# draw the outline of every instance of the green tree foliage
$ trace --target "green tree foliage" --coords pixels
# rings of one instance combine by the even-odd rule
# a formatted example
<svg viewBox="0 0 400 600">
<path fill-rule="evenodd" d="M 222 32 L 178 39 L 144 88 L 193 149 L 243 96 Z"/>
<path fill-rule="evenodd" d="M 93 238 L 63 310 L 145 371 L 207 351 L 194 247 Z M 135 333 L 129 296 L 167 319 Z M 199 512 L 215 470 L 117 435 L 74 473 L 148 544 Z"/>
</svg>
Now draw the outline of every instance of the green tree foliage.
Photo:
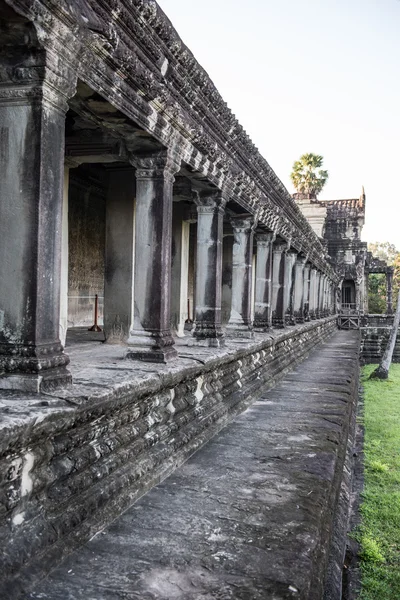
<svg viewBox="0 0 400 600">
<path fill-rule="evenodd" d="M 393 283 L 393 309 L 396 305 L 398 293 L 400 285 L 400 254 L 394 245 L 389 242 L 375 242 L 368 244 L 368 251 L 372 252 L 373 256 L 385 261 L 390 266 L 394 266 Z M 384 314 L 386 311 L 386 276 L 379 274 L 369 274 L 368 306 L 370 314 Z"/>
<path fill-rule="evenodd" d="M 368 249 L 374 256 L 387 262 L 388 265 L 393 265 L 394 262 L 399 254 L 394 244 L 392 244 L 389 242 L 375 242 L 368 244 Z"/>
<path fill-rule="evenodd" d="M 368 281 L 369 286 L 368 293 L 368 310 L 370 314 L 384 314 L 386 311 L 386 276 L 382 274 L 370 274 Z"/>
<path fill-rule="evenodd" d="M 294 162 L 290 177 L 297 191 L 298 192 L 308 194 L 315 196 L 321 192 L 327 181 L 329 176 L 327 171 L 322 169 L 323 161 L 323 156 L 311 153 L 306 153 L 301 156 L 300 159 Z"/>
</svg>

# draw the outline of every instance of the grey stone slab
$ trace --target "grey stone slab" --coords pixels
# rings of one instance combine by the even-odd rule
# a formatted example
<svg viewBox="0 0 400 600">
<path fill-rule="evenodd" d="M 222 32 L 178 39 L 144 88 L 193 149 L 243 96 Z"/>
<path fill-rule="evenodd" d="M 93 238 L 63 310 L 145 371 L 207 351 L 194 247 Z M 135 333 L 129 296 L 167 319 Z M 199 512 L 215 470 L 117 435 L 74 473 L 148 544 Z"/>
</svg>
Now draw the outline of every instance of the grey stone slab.
<svg viewBox="0 0 400 600">
<path fill-rule="evenodd" d="M 293 392 L 286 391 L 296 383 L 292 373 L 239 416 L 167 479 L 154 488 L 106 529 L 67 559 L 27 596 L 30 600 L 102 600 L 139 599 L 164 600 L 231 599 L 244 600 L 297 598 L 315 600 L 321 597 L 328 544 L 333 521 L 334 502 L 340 481 L 353 398 L 350 393 L 350 382 L 326 393 L 328 375 L 314 366 L 321 362 L 321 353 L 316 352 L 303 363 L 299 373 L 312 370 L 312 394 L 302 380 Z M 356 378 L 357 343 L 355 339 L 352 348 L 354 360 L 346 370 L 350 380 Z M 340 348 L 348 336 L 338 333 L 323 348 Z M 341 364 L 341 355 L 338 351 L 337 364 Z"/>
</svg>

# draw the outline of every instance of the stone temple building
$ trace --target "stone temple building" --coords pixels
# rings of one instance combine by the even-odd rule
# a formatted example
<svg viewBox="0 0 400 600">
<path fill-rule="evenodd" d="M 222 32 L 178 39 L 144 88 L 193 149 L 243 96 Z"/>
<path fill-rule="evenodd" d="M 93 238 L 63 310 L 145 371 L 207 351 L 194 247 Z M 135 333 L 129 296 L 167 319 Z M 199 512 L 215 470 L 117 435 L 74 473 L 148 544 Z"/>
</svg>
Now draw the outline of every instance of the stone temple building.
<svg viewBox="0 0 400 600">
<path fill-rule="evenodd" d="M 294 198 L 315 232 L 325 245 L 329 261 L 340 277 L 340 285 L 338 289 L 338 306 L 340 312 L 347 313 L 351 311 L 364 315 L 368 315 L 368 273 L 381 273 L 386 275 L 387 286 L 387 314 L 392 314 L 393 310 L 392 299 L 393 267 L 388 266 L 385 262 L 374 257 L 367 250 L 367 243 L 361 241 L 361 234 L 365 219 L 365 210 L 366 196 L 363 188 L 359 199 L 353 199 L 324 201 L 318 200 L 315 196 L 304 194 L 294 194 Z"/>
<path fill-rule="evenodd" d="M 258 598 L 255 583 L 278 598 L 322 598 L 323 589 L 338 589 L 344 538 L 335 520 L 343 506 L 358 386 L 358 332 L 337 332 L 338 311 L 344 304 L 366 313 L 366 273 L 383 267 L 373 262 L 360 238 L 365 200 L 323 202 L 302 198 L 294 199 L 258 151 L 209 78 L 154 0 L 0 0 L 0 480 L 1 598 L 87 598 L 84 586 L 73 592 L 66 586 L 36 594 L 36 586 L 52 569 L 166 477 L 248 407 L 272 405 L 259 399 L 317 347 L 321 349 L 311 366 L 281 394 L 288 424 L 274 424 L 275 412 L 265 419 L 272 432 L 260 443 L 255 426 L 233 438 L 260 448 L 272 443 L 271 462 L 260 458 L 258 475 L 247 466 L 225 497 L 237 497 L 250 472 L 253 484 L 267 464 L 268 493 L 293 497 L 291 507 L 276 517 L 280 534 L 276 561 L 262 563 L 259 574 L 230 584 L 231 571 L 215 571 L 209 590 L 229 586 L 229 598 Z M 157 575 L 184 563 L 161 560 L 146 585 L 147 562 L 129 594 L 93 591 L 94 598 L 201 598 L 199 590 L 178 596 L 154 587 Z M 253 520 L 261 540 L 268 521 L 264 500 Z M 301 433 L 321 411 L 336 413 L 336 421 L 321 416 L 310 434 Z M 215 566 L 227 550 L 215 533 Z M 279 460 L 289 439 L 294 452 L 291 463 Z M 301 528 L 294 545 L 285 519 Z M 197 582 L 202 567 L 191 566 L 191 575 Z M 343 359 L 339 377 L 334 376 L 337 362 Z M 146 535 L 135 535 L 136 545 Z"/>
</svg>

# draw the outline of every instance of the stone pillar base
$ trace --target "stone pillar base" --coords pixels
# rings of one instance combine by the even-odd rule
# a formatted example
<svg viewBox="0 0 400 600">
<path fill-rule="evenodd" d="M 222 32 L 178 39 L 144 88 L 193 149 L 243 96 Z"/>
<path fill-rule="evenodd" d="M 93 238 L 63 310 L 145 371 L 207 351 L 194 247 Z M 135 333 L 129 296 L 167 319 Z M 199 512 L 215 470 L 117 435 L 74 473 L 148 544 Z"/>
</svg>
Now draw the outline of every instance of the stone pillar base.
<svg viewBox="0 0 400 600">
<path fill-rule="evenodd" d="M 217 348 L 225 346 L 225 338 L 224 333 L 219 322 L 216 323 L 215 321 L 209 322 L 200 319 L 194 322 L 194 330 L 191 339 L 188 344 L 190 346 L 213 347 Z"/>
<path fill-rule="evenodd" d="M 286 325 L 288 326 L 292 326 L 296 325 L 297 320 L 296 319 L 293 315 L 286 315 L 285 320 Z"/>
<path fill-rule="evenodd" d="M 174 359 L 178 356 L 177 350 L 173 347 L 168 347 L 164 349 L 157 349 L 157 350 L 133 348 L 128 350 L 125 357 L 127 359 L 135 360 L 139 360 L 147 362 L 160 363 L 167 363 Z"/>
<path fill-rule="evenodd" d="M 286 327 L 285 319 L 279 318 L 274 318 L 273 316 L 272 324 L 274 328 L 281 329 Z"/>
<path fill-rule="evenodd" d="M 245 339 L 254 339 L 254 331 L 251 325 L 239 324 L 228 324 L 226 330 L 226 336 L 230 338 Z"/>
<path fill-rule="evenodd" d="M 224 336 L 220 337 L 199 338 L 193 337 L 188 342 L 188 346 L 193 347 L 208 347 L 219 348 L 225 346 L 225 337 Z"/>
<path fill-rule="evenodd" d="M 166 363 L 174 359 L 179 355 L 174 345 L 173 337 L 167 331 L 165 338 L 157 336 L 152 336 L 151 333 L 143 332 L 138 333 L 136 332 L 130 335 L 128 342 L 128 349 L 125 356 L 126 359 L 130 359 L 156 363 Z"/>
<path fill-rule="evenodd" d="M 254 321 L 253 326 L 253 330 L 256 332 L 266 332 L 270 330 L 272 326 L 272 324 L 266 321 Z"/>
<path fill-rule="evenodd" d="M 58 341 L 53 344 L 10 346 L 0 344 L 0 389 L 21 390 L 26 392 L 37 393 L 54 390 L 72 383 L 72 376 L 67 367 L 70 361 L 69 357 L 64 353 L 62 345 Z"/>
<path fill-rule="evenodd" d="M 72 383 L 72 376 L 68 369 L 63 367 L 58 369 L 49 369 L 40 374 L 36 373 L 31 374 L 11 373 L 0 376 L 0 389 L 7 390 L 17 390 L 29 393 L 33 393 L 50 392 L 68 385 Z"/>
</svg>

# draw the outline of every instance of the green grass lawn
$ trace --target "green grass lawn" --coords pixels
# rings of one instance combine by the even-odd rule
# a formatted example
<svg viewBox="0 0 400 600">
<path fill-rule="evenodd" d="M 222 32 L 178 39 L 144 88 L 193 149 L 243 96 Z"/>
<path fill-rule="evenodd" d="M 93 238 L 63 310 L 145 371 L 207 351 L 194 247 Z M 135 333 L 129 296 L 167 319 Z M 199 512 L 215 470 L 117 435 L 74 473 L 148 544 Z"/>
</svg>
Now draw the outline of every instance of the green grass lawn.
<svg viewBox="0 0 400 600">
<path fill-rule="evenodd" d="M 368 376 L 374 369 L 375 365 L 369 365 L 363 368 L 364 406 L 363 420 L 365 428 L 365 487 L 362 496 L 361 512 L 362 521 L 357 534 L 361 547 L 362 589 L 359 600 L 400 600 L 400 365 L 391 365 L 388 381 L 368 380 Z"/>
</svg>

